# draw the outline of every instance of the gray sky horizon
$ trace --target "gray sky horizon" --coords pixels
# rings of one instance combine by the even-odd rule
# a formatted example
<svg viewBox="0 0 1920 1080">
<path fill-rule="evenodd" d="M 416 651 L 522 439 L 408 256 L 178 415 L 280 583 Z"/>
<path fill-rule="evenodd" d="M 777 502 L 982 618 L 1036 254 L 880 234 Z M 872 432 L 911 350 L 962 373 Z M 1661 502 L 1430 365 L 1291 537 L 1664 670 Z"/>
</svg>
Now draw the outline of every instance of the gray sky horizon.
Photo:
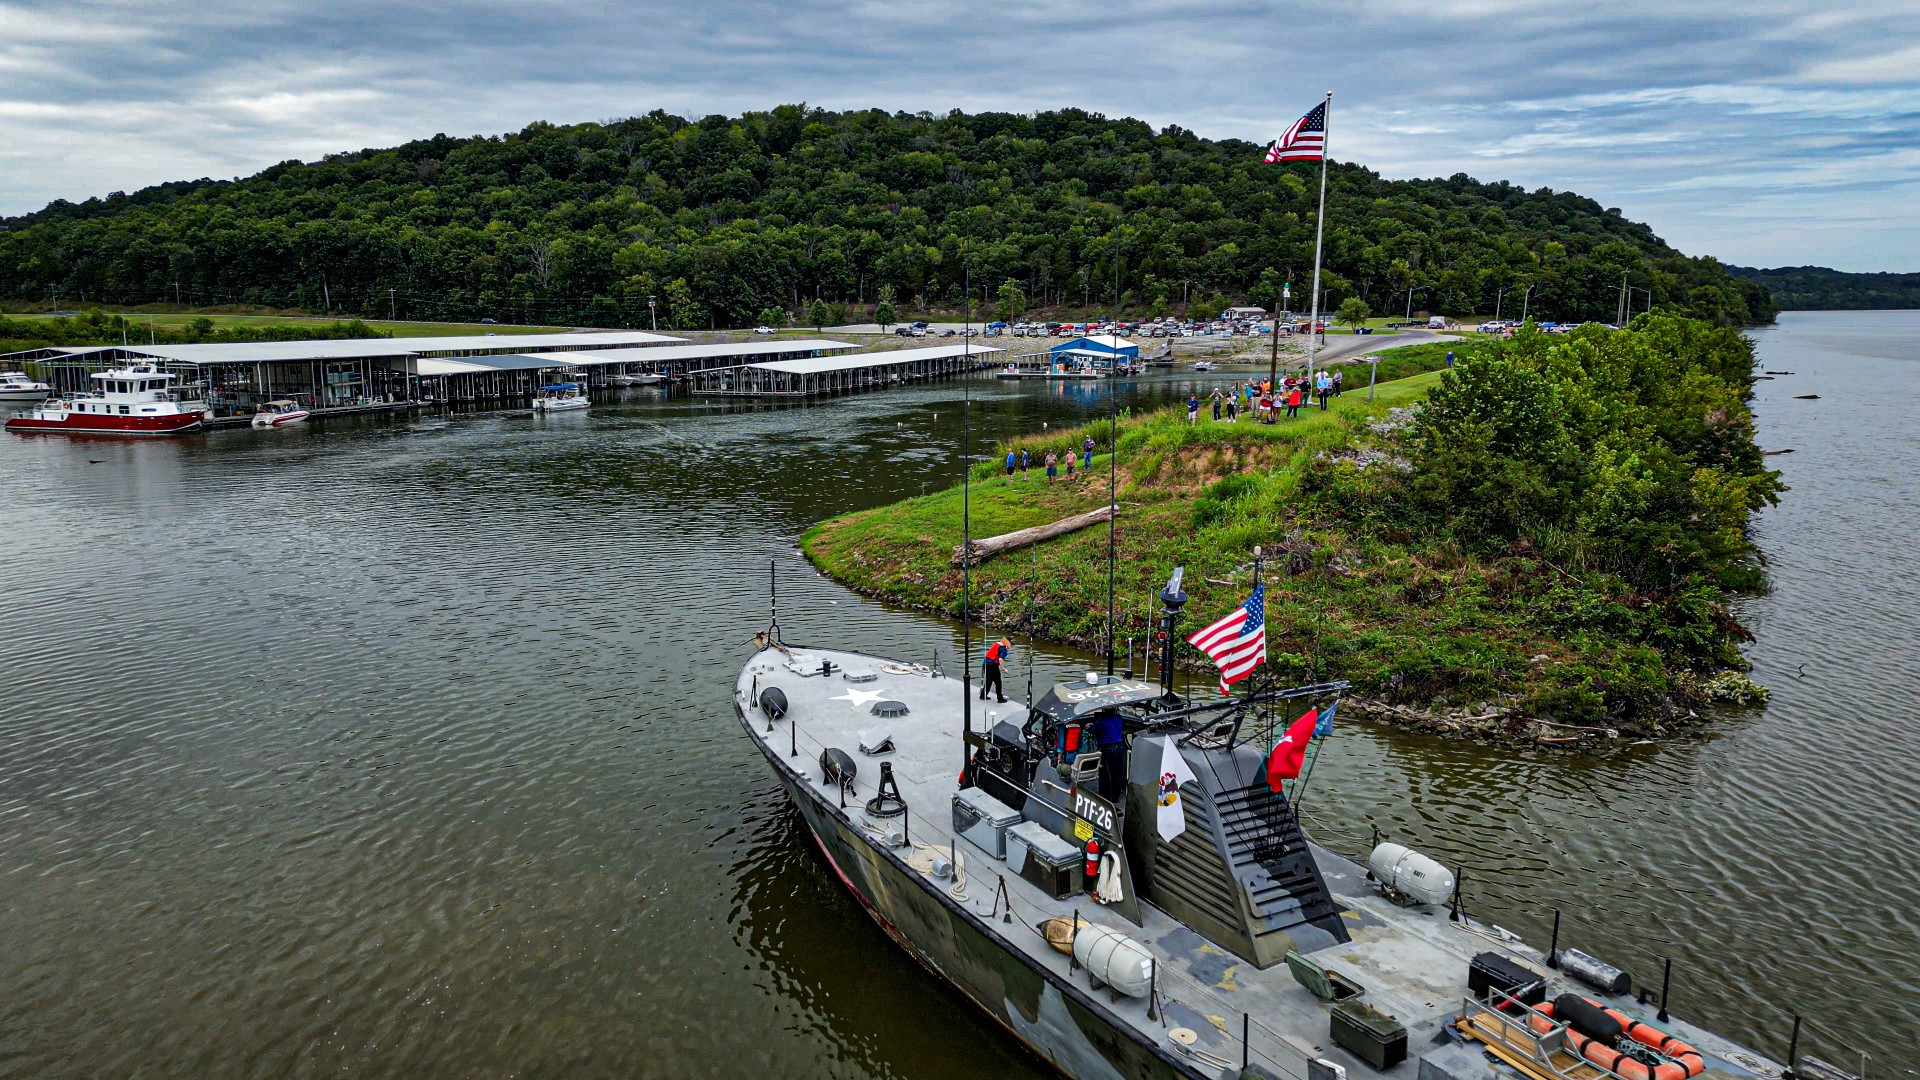
<svg viewBox="0 0 1920 1080">
<path fill-rule="evenodd" d="M 1579 6 L 1540 0 L 1217 0 L 1127 0 L 1101 5 L 1045 0 L 958 5 L 927 0 L 712 0 L 699 4 L 628 3 L 586 8 L 543 0 L 301 4 L 277 0 L 75 0 L 57 5 L 0 0 L 0 216 L 174 180 L 247 176 L 277 162 L 446 135 L 502 134 L 537 120 L 570 123 L 666 111 L 693 118 L 799 102 L 830 109 L 1033 111 L 1069 107 L 1263 143 L 1332 90 L 1331 155 L 1400 178 L 1454 175 L 1577 192 L 1647 224 L 1682 251 L 1749 266 L 1824 265 L 1851 271 L 1920 271 L 1920 0 L 1831 4 L 1759 0 L 1740 6 L 1685 0 Z"/>
</svg>

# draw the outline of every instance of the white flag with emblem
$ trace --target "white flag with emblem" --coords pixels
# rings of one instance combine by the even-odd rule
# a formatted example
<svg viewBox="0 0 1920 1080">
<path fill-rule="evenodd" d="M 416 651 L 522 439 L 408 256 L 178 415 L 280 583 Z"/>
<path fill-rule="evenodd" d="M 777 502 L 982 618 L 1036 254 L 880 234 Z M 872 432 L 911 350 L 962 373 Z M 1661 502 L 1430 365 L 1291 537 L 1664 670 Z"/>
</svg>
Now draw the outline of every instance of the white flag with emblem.
<svg viewBox="0 0 1920 1080">
<path fill-rule="evenodd" d="M 1167 736 L 1162 742 L 1162 755 L 1158 785 L 1156 827 L 1161 838 L 1170 843 L 1185 830 L 1184 810 L 1181 804 L 1180 786 L 1184 783 L 1195 782 L 1196 778 L 1172 738 Z"/>
</svg>

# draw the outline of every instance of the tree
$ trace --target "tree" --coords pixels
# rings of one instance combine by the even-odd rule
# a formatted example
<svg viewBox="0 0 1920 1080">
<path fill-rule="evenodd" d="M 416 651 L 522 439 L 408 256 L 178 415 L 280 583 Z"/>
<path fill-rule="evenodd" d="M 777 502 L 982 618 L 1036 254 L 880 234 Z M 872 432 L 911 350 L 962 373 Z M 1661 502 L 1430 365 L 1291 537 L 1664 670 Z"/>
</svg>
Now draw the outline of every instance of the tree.
<svg viewBox="0 0 1920 1080">
<path fill-rule="evenodd" d="M 896 313 L 894 305 L 895 291 L 891 284 L 882 284 L 879 288 L 877 295 L 877 302 L 875 310 L 875 318 L 884 332 L 896 319 Z"/>
<path fill-rule="evenodd" d="M 778 308 L 768 307 L 760 310 L 758 317 L 758 324 L 769 327 L 778 327 L 784 324 L 785 320 L 783 314 Z"/>
<path fill-rule="evenodd" d="M 996 311 L 998 318 L 1003 321 L 1015 321 L 1027 311 L 1027 298 L 1023 289 L 1015 279 L 1009 278 L 998 288 Z"/>
<path fill-rule="evenodd" d="M 690 329 L 699 328 L 699 324 L 708 320 L 707 310 L 695 300 L 692 289 L 685 277 L 669 281 L 663 290 L 666 309 L 666 317 L 670 327 L 677 329 Z"/>
<path fill-rule="evenodd" d="M 808 322 L 815 326 L 817 332 L 823 329 L 826 322 L 831 321 L 831 310 L 824 300 L 816 298 L 808 308 Z"/>
<path fill-rule="evenodd" d="M 1357 296 L 1345 298 L 1338 308 L 1337 321 L 1359 328 L 1371 317 L 1370 309 L 1364 300 Z"/>
</svg>

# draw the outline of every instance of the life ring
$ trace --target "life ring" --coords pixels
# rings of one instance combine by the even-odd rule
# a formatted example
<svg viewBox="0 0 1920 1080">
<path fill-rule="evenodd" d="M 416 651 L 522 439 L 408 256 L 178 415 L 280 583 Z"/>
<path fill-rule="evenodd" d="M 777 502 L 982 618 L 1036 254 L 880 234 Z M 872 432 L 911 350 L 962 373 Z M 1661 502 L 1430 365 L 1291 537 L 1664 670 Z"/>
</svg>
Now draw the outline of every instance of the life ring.
<svg viewBox="0 0 1920 1080">
<path fill-rule="evenodd" d="M 1669 1060 L 1656 1065 L 1649 1065 L 1615 1049 L 1608 1041 L 1588 1036 L 1570 1023 L 1565 1030 L 1569 1045 L 1590 1063 L 1608 1069 L 1627 1080 L 1690 1080 L 1705 1071 L 1705 1061 L 1697 1050 L 1675 1037 L 1588 998 L 1577 998 L 1616 1023 L 1625 1037 L 1667 1056 Z M 1537 1033 L 1546 1034 L 1556 1026 L 1554 1002 L 1533 1006 L 1528 1023 Z M 1561 1001 L 1575 995 L 1562 995 Z"/>
</svg>

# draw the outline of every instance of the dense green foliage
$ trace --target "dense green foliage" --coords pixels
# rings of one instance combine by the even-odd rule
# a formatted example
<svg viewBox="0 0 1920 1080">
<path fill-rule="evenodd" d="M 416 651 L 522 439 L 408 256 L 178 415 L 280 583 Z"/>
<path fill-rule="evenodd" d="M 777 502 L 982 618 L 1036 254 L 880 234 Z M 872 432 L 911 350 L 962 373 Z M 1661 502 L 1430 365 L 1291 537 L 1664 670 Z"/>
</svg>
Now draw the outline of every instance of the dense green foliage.
<svg viewBox="0 0 1920 1080">
<path fill-rule="evenodd" d="M 1736 332 L 1655 314 L 1620 332 L 1589 327 L 1566 337 L 1525 331 L 1513 340 L 1388 350 L 1383 376 L 1434 368 L 1456 347 L 1457 366 L 1382 383 L 1373 405 L 1358 391 L 1274 425 L 1186 423 L 1183 408 L 1125 420 L 1119 432 L 1118 638 L 1146 638 L 1155 589 L 1173 564 L 1186 566 L 1192 617 L 1211 620 L 1245 598 L 1256 545 L 1265 549 L 1270 662 L 1278 678 L 1348 677 L 1365 696 L 1405 705 L 1496 703 L 1498 720 L 1476 734 L 1532 740 L 1535 729 L 1515 717 L 1654 733 L 1741 680 L 1712 673 L 1746 668 L 1737 646 L 1747 633 L 1726 609 L 1728 591 L 1760 585 L 1746 528 L 1750 511 L 1776 498 L 1781 486 L 1756 449 L 1747 401 L 1751 350 Z M 960 580 L 949 559 L 961 525 L 957 490 L 831 520 L 805 534 L 801 546 L 823 570 L 859 590 L 956 614 Z M 1091 529 L 986 562 L 973 572 L 972 612 L 986 623 L 1098 650 L 1105 634 L 1105 530 Z M 1001 475 L 995 450 L 975 472 L 970 505 L 976 536 L 1033 526 L 1103 504 L 1105 460 L 1096 458 L 1092 485 Z M 1105 443 L 1106 424 L 1016 439 L 1035 456 L 1073 448 L 1086 433 Z M 1205 659 L 1182 645 L 1181 652 L 1205 678 Z"/>
<path fill-rule="evenodd" d="M 1920 308 L 1920 273 L 1849 273 L 1822 267 L 1808 266 L 1765 269 L 1728 266 L 1728 274 L 1766 286 L 1779 308 L 1797 310 L 1855 310 Z"/>
<path fill-rule="evenodd" d="M 275 166 L 245 180 L 181 182 L 0 221 L 0 297 L 71 303 L 246 302 L 442 320 L 473 317 L 685 328 L 750 325 L 771 308 L 805 315 L 814 298 L 867 306 L 887 284 L 919 310 L 958 304 L 964 283 L 983 300 L 1012 280 L 1036 308 L 1103 304 L 1118 290 L 1129 312 L 1244 301 L 1276 305 L 1284 282 L 1303 294 L 1312 263 L 1315 165 L 1263 166 L 1259 147 L 1070 110 L 1036 115 L 833 113 L 790 104 L 762 113 L 688 121 L 659 112 L 608 124 L 534 125 L 509 137 L 433 139 Z M 1453 178 L 1391 182 L 1358 165 L 1334 164 L 1330 176 L 1325 286 L 1334 305 L 1357 296 L 1379 311 L 1401 311 L 1412 288 L 1424 308 L 1464 317 L 1518 306 L 1530 284 L 1529 311 L 1545 319 L 1613 319 L 1625 284 L 1650 291 L 1653 304 L 1728 325 L 1771 320 L 1774 310 L 1764 288 L 1730 278 L 1715 260 L 1682 257 L 1644 226 L 1572 193 Z"/>
<path fill-rule="evenodd" d="M 210 318 L 195 319 L 183 326 L 153 325 L 119 315 L 109 315 L 96 309 L 72 318 L 10 319 L 0 315 L 0 352 L 52 346 L 69 346 L 133 344 L 171 344 L 373 338 L 388 336 L 357 320 L 321 324 L 311 323 L 218 325 Z"/>
</svg>

